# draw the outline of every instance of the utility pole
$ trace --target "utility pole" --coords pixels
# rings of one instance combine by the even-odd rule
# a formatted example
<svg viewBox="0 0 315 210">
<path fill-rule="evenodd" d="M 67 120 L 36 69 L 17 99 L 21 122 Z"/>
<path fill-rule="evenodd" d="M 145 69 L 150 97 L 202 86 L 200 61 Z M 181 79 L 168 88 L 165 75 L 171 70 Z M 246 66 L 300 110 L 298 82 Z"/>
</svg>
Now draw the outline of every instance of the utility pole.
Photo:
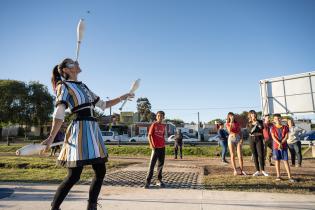
<svg viewBox="0 0 315 210">
<path fill-rule="evenodd" d="M 198 116 L 197 127 L 198 131 L 197 129 L 198 137 L 199 142 L 201 140 L 200 135 L 200 120 L 199 111 L 197 114 Z"/>
<path fill-rule="evenodd" d="M 110 117 L 112 114 L 112 107 L 110 105 Z M 109 97 L 105 97 L 109 100 L 108 101 L 110 100 Z"/>
</svg>

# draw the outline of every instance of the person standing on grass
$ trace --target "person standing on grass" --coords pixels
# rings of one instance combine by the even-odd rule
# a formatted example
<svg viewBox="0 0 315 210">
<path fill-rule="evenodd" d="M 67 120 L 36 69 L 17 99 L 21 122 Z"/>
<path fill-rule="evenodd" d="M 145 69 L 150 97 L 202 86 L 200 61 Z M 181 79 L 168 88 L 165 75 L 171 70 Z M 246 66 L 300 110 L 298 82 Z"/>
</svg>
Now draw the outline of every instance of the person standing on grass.
<svg viewBox="0 0 315 210">
<path fill-rule="evenodd" d="M 180 159 L 182 159 L 182 150 L 183 138 L 183 134 L 181 133 L 181 129 L 178 129 L 174 137 L 174 159 L 177 159 L 178 151 L 179 150 Z"/>
<path fill-rule="evenodd" d="M 265 160 L 267 160 L 270 166 L 274 166 L 271 161 L 273 148 L 272 144 L 273 142 L 271 135 L 271 129 L 273 126 L 273 125 L 270 121 L 270 117 L 269 115 L 265 115 L 264 118 L 263 128 L 264 144 L 264 152 Z"/>
<path fill-rule="evenodd" d="M 250 110 L 249 112 L 250 116 L 249 123 L 248 121 L 247 128 L 249 132 L 249 142 L 255 165 L 256 171 L 253 175 L 254 176 L 259 176 L 260 173 L 264 175 L 265 176 L 269 176 L 264 170 L 265 165 L 264 160 L 264 154 L 263 133 L 263 123 L 262 121 L 257 119 L 257 114 L 254 110 Z"/>
<path fill-rule="evenodd" d="M 228 138 L 229 134 L 227 132 L 224 128 L 224 123 L 220 121 L 217 123 L 218 129 L 218 133 L 217 131 L 220 141 L 219 139 L 219 143 L 221 148 L 221 159 L 222 163 L 226 164 L 229 162 L 226 160 L 226 156 L 228 144 Z"/>
<path fill-rule="evenodd" d="M 240 175 L 248 175 L 244 172 L 243 167 L 243 160 L 242 149 L 243 139 L 240 138 L 241 128 L 239 123 L 235 120 L 235 116 L 233 112 L 229 112 L 227 116 L 226 127 L 228 131 L 229 135 L 228 138 L 228 145 L 231 157 L 231 164 L 233 168 L 234 172 L 233 173 L 235 176 L 239 174 L 238 173 L 236 169 L 235 158 L 235 150 L 237 150 L 237 154 L 239 162 L 240 168 Z"/>
<path fill-rule="evenodd" d="M 302 134 L 304 130 L 295 126 L 294 120 L 291 118 L 290 117 L 287 121 L 289 129 L 288 139 L 287 141 L 291 157 L 292 166 L 301 167 L 302 161 L 301 142 L 299 137 Z M 295 164 L 296 157 L 297 155 L 297 158 L 298 164 Z"/>
<path fill-rule="evenodd" d="M 162 111 L 158 111 L 156 115 L 156 120 L 150 127 L 148 135 L 149 145 L 150 143 L 150 148 L 152 149 L 150 162 L 149 169 L 146 179 L 145 185 L 144 188 L 148 189 L 150 186 L 151 180 L 153 176 L 154 169 L 156 162 L 158 162 L 157 169 L 158 176 L 158 180 L 157 185 L 163 188 L 166 186 L 162 180 L 162 172 L 164 164 L 165 156 L 165 138 L 166 126 L 163 122 L 163 121 L 165 117 L 165 113 Z"/>
<path fill-rule="evenodd" d="M 282 125 L 281 119 L 282 121 L 282 119 L 280 114 L 275 114 L 274 113 L 273 118 L 275 125 L 272 127 L 271 134 L 273 141 L 273 157 L 275 161 L 276 170 L 277 176 L 276 181 L 280 181 L 281 180 L 280 173 L 280 161 L 283 161 L 290 182 L 294 182 L 294 180 L 291 176 L 290 165 L 289 167 L 288 160 L 288 148 L 287 141 L 288 137 L 289 129 L 286 125 Z"/>
</svg>

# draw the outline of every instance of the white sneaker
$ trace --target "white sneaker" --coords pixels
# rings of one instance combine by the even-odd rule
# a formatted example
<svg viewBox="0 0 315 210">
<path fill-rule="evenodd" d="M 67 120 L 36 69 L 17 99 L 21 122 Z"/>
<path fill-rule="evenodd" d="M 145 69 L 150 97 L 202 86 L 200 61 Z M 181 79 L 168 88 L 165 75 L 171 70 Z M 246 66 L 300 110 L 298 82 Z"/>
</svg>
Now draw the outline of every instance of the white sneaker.
<svg viewBox="0 0 315 210">
<path fill-rule="evenodd" d="M 261 172 L 257 171 L 252 175 L 255 176 L 259 176 L 259 173 Z"/>
<path fill-rule="evenodd" d="M 262 171 L 262 174 L 265 176 L 269 176 L 269 174 L 264 171 Z"/>
</svg>

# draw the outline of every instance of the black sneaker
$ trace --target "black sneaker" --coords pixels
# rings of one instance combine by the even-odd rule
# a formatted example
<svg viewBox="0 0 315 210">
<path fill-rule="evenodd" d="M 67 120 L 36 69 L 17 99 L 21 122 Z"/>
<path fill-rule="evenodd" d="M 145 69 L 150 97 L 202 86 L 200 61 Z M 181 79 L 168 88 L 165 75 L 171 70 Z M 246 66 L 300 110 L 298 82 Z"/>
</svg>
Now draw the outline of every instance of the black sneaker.
<svg viewBox="0 0 315 210">
<path fill-rule="evenodd" d="M 228 161 L 224 159 L 225 160 L 222 160 L 223 165 L 224 164 L 228 164 Z"/>
<path fill-rule="evenodd" d="M 145 189 L 149 189 L 150 188 L 150 184 L 148 183 L 146 183 L 143 188 Z"/>
<path fill-rule="evenodd" d="M 158 181 L 156 185 L 160 187 L 161 188 L 165 188 L 165 185 L 163 181 Z"/>
</svg>

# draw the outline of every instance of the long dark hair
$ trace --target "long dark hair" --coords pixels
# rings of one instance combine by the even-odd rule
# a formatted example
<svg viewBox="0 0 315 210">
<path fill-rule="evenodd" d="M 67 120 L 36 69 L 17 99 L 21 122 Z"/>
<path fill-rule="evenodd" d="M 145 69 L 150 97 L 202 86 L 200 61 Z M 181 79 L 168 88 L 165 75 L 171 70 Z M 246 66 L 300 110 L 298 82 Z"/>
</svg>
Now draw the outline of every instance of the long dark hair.
<svg viewBox="0 0 315 210">
<path fill-rule="evenodd" d="M 67 80 L 69 77 L 69 75 L 63 72 L 63 69 L 66 68 L 69 61 L 72 61 L 72 59 L 68 58 L 66 58 L 59 64 L 54 67 L 52 73 L 51 81 L 53 89 L 56 93 L 56 88 L 58 84 L 62 82 L 63 81 L 62 77 L 63 78 Z"/>
<path fill-rule="evenodd" d="M 227 115 L 227 117 L 226 122 L 229 123 L 236 123 L 237 121 L 235 119 L 235 114 L 233 112 L 229 112 Z M 229 118 L 230 115 L 234 116 L 234 121 L 232 122 L 230 122 L 230 116 Z"/>
<path fill-rule="evenodd" d="M 255 110 L 251 110 L 248 112 L 249 116 L 248 122 L 251 123 L 252 123 L 252 119 L 250 118 L 250 114 L 254 114 L 256 121 L 258 121 L 257 116 L 257 114 Z"/>
</svg>

